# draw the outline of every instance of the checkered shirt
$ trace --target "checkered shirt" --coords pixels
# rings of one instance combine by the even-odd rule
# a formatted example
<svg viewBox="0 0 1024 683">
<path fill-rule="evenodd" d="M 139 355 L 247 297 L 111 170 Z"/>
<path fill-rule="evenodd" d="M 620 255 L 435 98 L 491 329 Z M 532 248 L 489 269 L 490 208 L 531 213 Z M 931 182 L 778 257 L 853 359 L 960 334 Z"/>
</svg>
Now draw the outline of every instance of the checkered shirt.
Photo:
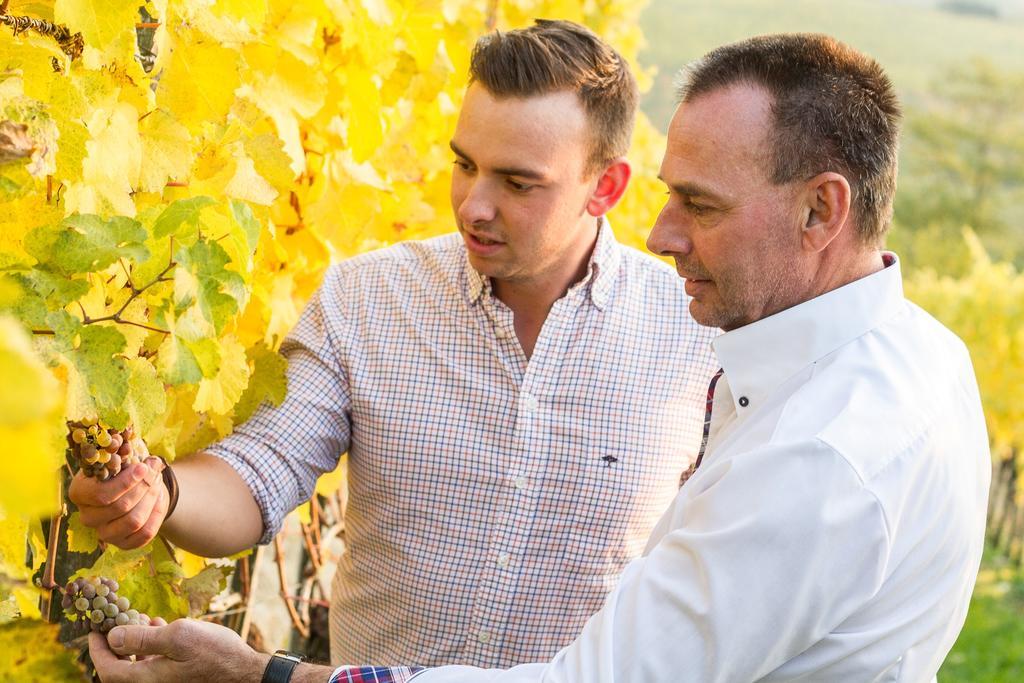
<svg viewBox="0 0 1024 683">
<path fill-rule="evenodd" d="M 553 305 L 529 360 L 516 339 L 512 312 L 492 294 L 490 281 L 471 267 L 458 234 L 397 245 L 334 265 L 280 352 L 289 359 L 288 397 L 277 409 L 266 406 L 210 451 L 230 463 L 248 483 L 261 509 L 268 543 L 288 512 L 311 496 L 318 475 L 334 468 L 341 453 L 349 452 L 349 499 L 346 515 L 346 548 L 332 586 L 332 659 L 336 664 L 433 666 L 454 663 L 496 668 L 548 659 L 578 634 L 587 618 L 599 608 L 627 562 L 640 553 L 652 528 L 677 491 L 681 475 L 695 459 L 701 436 L 706 387 L 717 366 L 709 343 L 716 333 L 693 322 L 683 284 L 671 267 L 618 243 L 604 221 L 585 277 Z"/>
<path fill-rule="evenodd" d="M 340 667 L 334 671 L 327 683 L 408 683 L 423 668 L 413 667 L 368 667 Z"/>
</svg>

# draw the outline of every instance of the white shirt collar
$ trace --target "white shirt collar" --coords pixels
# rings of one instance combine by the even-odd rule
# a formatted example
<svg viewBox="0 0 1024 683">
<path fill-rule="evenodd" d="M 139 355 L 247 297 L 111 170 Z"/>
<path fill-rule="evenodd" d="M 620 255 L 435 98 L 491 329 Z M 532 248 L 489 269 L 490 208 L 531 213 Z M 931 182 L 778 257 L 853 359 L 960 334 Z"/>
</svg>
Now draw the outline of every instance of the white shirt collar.
<svg viewBox="0 0 1024 683">
<path fill-rule="evenodd" d="M 886 252 L 892 259 L 891 264 L 879 271 L 791 308 L 718 336 L 712 343 L 728 381 L 738 415 L 759 405 L 777 387 L 801 369 L 815 362 L 878 325 L 896 313 L 904 301 L 899 263 L 894 254 Z"/>
</svg>

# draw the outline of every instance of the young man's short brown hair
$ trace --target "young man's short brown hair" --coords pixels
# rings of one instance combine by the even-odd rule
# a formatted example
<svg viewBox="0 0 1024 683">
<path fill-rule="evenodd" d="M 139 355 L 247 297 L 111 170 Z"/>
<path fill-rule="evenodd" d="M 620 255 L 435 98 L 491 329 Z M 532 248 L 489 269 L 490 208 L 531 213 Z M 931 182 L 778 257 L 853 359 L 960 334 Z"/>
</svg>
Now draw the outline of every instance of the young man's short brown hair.
<svg viewBox="0 0 1024 683">
<path fill-rule="evenodd" d="M 610 161 L 628 152 L 638 100 L 638 90 L 634 76 L 623 58 L 587 28 L 568 21 L 537 20 L 532 27 L 505 32 L 497 31 L 478 40 L 471 56 L 470 82 L 480 84 L 496 97 L 528 97 L 569 90 L 577 94 L 589 120 L 592 138 L 585 173 L 594 174 Z"/>
<path fill-rule="evenodd" d="M 824 171 L 841 172 L 851 184 L 853 213 L 859 234 L 865 244 L 878 245 L 890 225 L 896 183 L 900 106 L 891 82 L 876 61 L 831 37 L 814 34 L 784 34 L 757 37 L 715 49 L 682 71 L 678 94 L 684 103 L 709 92 L 740 83 L 764 88 L 773 98 L 774 128 L 769 152 L 770 176 L 775 183 L 811 178 Z"/>
</svg>

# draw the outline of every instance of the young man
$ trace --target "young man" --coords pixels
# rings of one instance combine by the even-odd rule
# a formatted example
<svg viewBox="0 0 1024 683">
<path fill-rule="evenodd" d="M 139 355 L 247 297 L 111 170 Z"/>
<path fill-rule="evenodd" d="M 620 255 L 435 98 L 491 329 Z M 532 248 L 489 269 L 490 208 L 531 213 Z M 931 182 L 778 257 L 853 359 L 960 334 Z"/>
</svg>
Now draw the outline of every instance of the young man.
<svg viewBox="0 0 1024 683">
<path fill-rule="evenodd" d="M 987 436 L 973 372 L 964 344 L 902 295 L 898 260 L 879 247 L 890 221 L 896 173 L 899 110 L 890 82 L 875 62 L 824 35 L 765 36 L 713 51 L 690 71 L 671 127 L 661 173 L 670 195 L 648 241 L 653 251 L 673 256 L 693 298 L 691 309 L 697 321 L 727 330 L 713 342 L 724 371 L 710 385 L 707 438 L 696 469 L 658 524 L 642 557 L 633 562 L 581 635 L 550 662 L 489 671 L 468 667 L 337 671 L 302 664 L 292 681 L 413 681 L 420 683 L 563 681 L 583 682 L 930 681 L 935 675 L 963 625 L 982 550 L 990 469 Z M 228 630 L 181 620 L 162 629 L 112 631 L 116 652 L 169 652 L 192 632 L 206 635 L 227 661 L 246 662 L 258 676 L 262 660 Z M 100 637 L 93 636 L 94 659 L 116 677 L 133 668 L 117 662 Z"/>
<path fill-rule="evenodd" d="M 271 539 L 286 514 L 310 496 L 317 477 L 348 451 L 350 496 L 346 516 L 347 548 L 332 588 L 332 660 L 339 662 L 461 663 L 497 667 L 548 658 L 573 639 L 633 558 L 675 493 L 699 446 L 705 388 L 715 368 L 709 342 L 716 333 L 693 322 L 685 293 L 670 266 L 617 244 L 604 215 L 620 199 L 630 177 L 627 152 L 637 99 L 635 82 L 622 58 L 582 26 L 545 20 L 530 28 L 482 38 L 472 57 L 471 80 L 453 138 L 452 204 L 459 234 L 362 255 L 332 268 L 281 352 L 289 358 L 289 394 L 280 408 L 264 408 L 227 440 L 174 464 L 181 497 L 169 518 L 164 488 L 129 472 L 107 483 L 77 478 L 70 491 L 84 522 L 99 529 L 101 537 L 124 547 L 139 546 L 159 532 L 190 551 L 219 557 Z"/>
</svg>

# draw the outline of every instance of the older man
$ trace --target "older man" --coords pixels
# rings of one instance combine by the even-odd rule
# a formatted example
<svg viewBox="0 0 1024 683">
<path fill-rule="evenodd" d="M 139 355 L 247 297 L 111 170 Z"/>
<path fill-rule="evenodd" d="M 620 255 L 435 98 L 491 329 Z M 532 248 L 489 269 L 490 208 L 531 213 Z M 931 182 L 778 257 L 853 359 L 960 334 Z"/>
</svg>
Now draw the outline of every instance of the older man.
<svg viewBox="0 0 1024 683">
<path fill-rule="evenodd" d="M 903 297 L 898 260 L 880 246 L 889 223 L 896 175 L 898 107 L 890 82 L 875 62 L 824 36 L 790 35 L 757 38 L 713 51 L 688 72 L 660 174 L 670 195 L 648 242 L 652 250 L 675 257 L 697 321 L 727 330 L 713 343 L 722 367 L 708 391 L 705 441 L 697 467 L 653 532 L 644 556 L 634 562 L 579 638 L 547 662 L 502 671 L 455 667 L 421 670 L 339 670 L 332 681 L 414 680 L 418 683 L 562 681 L 596 682 L 931 681 L 961 629 L 981 556 L 990 466 L 986 432 L 971 363 L 960 340 Z M 155 651 L 153 644 L 193 628 L 186 623 L 124 633 L 118 652 Z M 327 680 L 329 671 L 300 666 L 296 680 Z M 228 631 L 218 642 L 238 658 L 246 652 Z"/>
</svg>

